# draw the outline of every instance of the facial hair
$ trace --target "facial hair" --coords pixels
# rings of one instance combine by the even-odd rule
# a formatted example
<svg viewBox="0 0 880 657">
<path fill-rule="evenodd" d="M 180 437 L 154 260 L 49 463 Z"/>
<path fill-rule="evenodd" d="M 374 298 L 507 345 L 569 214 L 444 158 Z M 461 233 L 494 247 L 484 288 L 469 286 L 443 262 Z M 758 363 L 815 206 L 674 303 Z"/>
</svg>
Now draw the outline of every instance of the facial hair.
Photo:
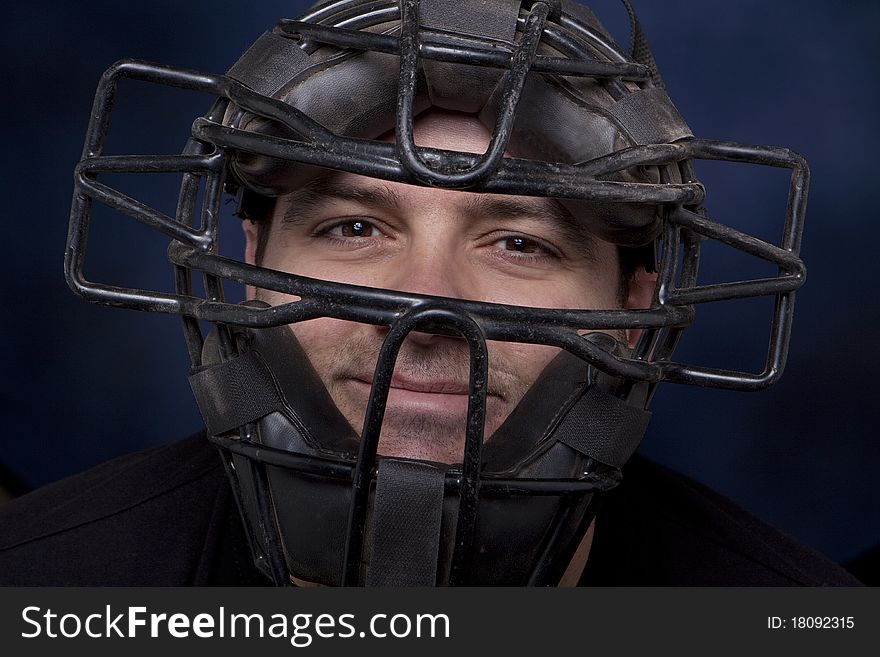
<svg viewBox="0 0 880 657">
<path fill-rule="evenodd" d="M 351 323 L 352 328 L 341 341 L 322 341 L 318 345 L 301 342 L 312 364 L 339 409 L 357 433 L 361 434 L 367 403 L 366 386 L 359 386 L 352 381 L 372 382 L 378 356 L 386 332 L 371 326 Z M 461 462 L 468 414 L 439 412 L 426 414 L 389 404 L 386 408 L 380 435 L 379 454 L 451 463 Z M 409 380 L 420 381 L 451 382 L 467 391 L 470 379 L 468 346 L 464 339 L 437 336 L 424 340 L 420 337 L 406 339 L 402 344 L 394 365 L 395 374 Z M 499 426 L 522 397 L 533 381 L 520 365 L 515 352 L 490 341 L 487 345 L 489 353 L 485 438 Z M 296 335 L 298 328 L 294 325 L 290 327 Z"/>
</svg>

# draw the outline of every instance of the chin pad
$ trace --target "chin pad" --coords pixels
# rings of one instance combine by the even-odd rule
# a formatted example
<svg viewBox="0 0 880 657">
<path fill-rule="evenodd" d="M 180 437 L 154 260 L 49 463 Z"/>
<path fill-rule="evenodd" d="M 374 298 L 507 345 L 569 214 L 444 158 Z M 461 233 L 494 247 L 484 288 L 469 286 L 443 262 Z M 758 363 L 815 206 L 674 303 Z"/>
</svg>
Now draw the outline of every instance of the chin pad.
<svg viewBox="0 0 880 657">
<path fill-rule="evenodd" d="M 598 489 L 609 487 L 619 479 L 619 470 L 637 446 L 649 419 L 642 396 L 628 402 L 609 392 L 616 382 L 567 352 L 561 352 L 542 373 L 511 414 L 483 446 L 482 481 L 536 479 L 595 481 Z M 236 338 L 240 355 L 219 363 L 213 337 L 206 342 L 204 366 L 190 378 L 211 434 L 249 424 L 256 427 L 255 440 L 266 446 L 305 455 L 332 459 L 355 468 L 358 436 L 336 407 L 289 327 L 242 331 Z M 371 487 L 358 583 L 391 586 L 449 584 L 459 507 L 457 487 L 445 485 L 461 475 L 461 465 L 380 457 Z M 460 585 L 523 585 L 534 582 L 536 567 L 558 578 L 566 564 L 547 557 L 550 553 L 571 553 L 588 525 L 594 494 L 568 491 L 537 495 L 483 486 L 479 493 L 470 558 L 455 580 Z M 288 569 L 295 578 L 327 585 L 341 585 L 352 492 L 350 479 L 316 475 L 277 465 L 264 465 L 272 503 L 271 518 L 260 520 L 253 474 L 244 456 L 234 455 L 231 476 L 237 478 L 242 510 L 250 530 L 272 523 L 277 528 Z M 263 554 L 269 549 L 256 531 L 254 553 Z"/>
</svg>

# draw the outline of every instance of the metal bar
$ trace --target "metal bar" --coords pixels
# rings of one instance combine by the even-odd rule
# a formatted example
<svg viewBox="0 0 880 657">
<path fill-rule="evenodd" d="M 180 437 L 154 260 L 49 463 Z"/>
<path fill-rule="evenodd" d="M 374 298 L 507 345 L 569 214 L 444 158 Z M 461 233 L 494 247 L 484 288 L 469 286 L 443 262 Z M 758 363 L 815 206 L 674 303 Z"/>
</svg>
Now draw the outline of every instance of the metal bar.
<svg viewBox="0 0 880 657">
<path fill-rule="evenodd" d="M 566 496 L 560 500 L 560 504 L 550 524 L 549 532 L 544 541 L 539 555 L 529 576 L 525 586 L 554 586 L 558 584 L 562 573 L 556 573 L 559 568 L 559 564 L 564 562 L 562 569 L 570 562 L 577 543 L 572 546 L 565 546 L 570 549 L 560 550 L 559 545 L 563 527 L 570 519 L 575 512 L 575 508 L 581 500 L 580 496 Z"/>
<path fill-rule="evenodd" d="M 231 486 L 235 503 L 245 529 L 245 534 L 251 553 L 255 558 L 255 564 L 259 571 L 272 580 L 273 575 L 263 548 L 256 539 L 256 534 L 258 530 L 254 528 L 249 515 L 245 513 L 240 478 L 234 475 L 235 467 L 233 463 L 234 455 L 229 451 L 224 449 L 218 445 L 218 449 L 227 479 Z"/>
<path fill-rule="evenodd" d="M 503 159 L 491 179 L 484 181 L 472 189 L 492 193 L 547 196 L 608 202 L 698 205 L 705 195 L 702 185 L 696 183 L 664 185 L 596 180 L 581 166 L 525 160 Z M 328 152 L 307 143 L 266 135 L 250 133 L 226 126 L 221 126 L 201 119 L 194 122 L 193 136 L 226 148 L 232 148 L 280 159 L 334 169 L 396 182 L 416 182 L 395 156 L 393 144 L 341 137 L 336 152 Z M 418 154 L 429 163 L 449 159 L 455 168 L 472 168 L 478 164 L 478 155 L 418 147 Z"/>
<path fill-rule="evenodd" d="M 606 40 L 605 36 L 582 22 L 574 19 L 570 16 L 566 14 L 561 14 L 559 21 L 559 25 L 577 36 L 584 42 L 596 48 L 600 48 L 605 56 L 611 61 L 623 62 L 628 61 L 628 57 L 622 52 L 610 41 Z"/>
<path fill-rule="evenodd" d="M 193 367 L 201 366 L 204 338 L 198 321 L 190 317 L 182 316 L 182 328 L 189 356 Z M 197 186 L 197 176 L 193 173 L 188 173 L 184 177 L 178 199 L 176 218 L 182 224 L 192 227 L 192 217 L 194 213 L 195 194 L 188 191 L 193 185 Z M 175 283 L 175 292 L 180 295 L 192 296 L 192 272 L 187 268 L 172 263 Z M 206 147 L 190 137 L 183 151 L 189 156 L 193 154 L 203 155 Z M 213 229 L 210 234 L 215 235 Z"/>
<path fill-rule="evenodd" d="M 771 341 L 764 373 L 764 381 L 762 382 L 765 387 L 775 383 L 781 377 L 787 358 L 790 332 L 793 319 L 793 309 L 795 292 L 777 296 L 771 327 Z"/>
<path fill-rule="evenodd" d="M 398 0 L 373 0 L 366 3 L 362 3 L 356 0 L 338 0 L 318 4 L 308 13 L 299 17 L 303 22 L 332 24 L 338 27 L 349 27 L 357 29 L 399 19 L 400 11 Z"/>
<path fill-rule="evenodd" d="M 341 319 L 353 319 L 346 309 L 352 307 L 369 315 L 360 315 L 367 323 L 392 324 L 406 310 L 422 305 L 449 301 L 443 297 L 338 283 L 268 269 L 204 253 L 180 244 L 172 244 L 169 248 L 169 257 L 173 262 L 200 271 L 205 271 L 249 285 L 295 295 L 307 300 L 322 298 L 329 304 L 324 315 Z M 687 323 L 691 316 L 688 311 L 660 307 L 649 309 L 569 309 L 541 308 L 457 299 L 454 303 L 469 315 L 496 326 L 500 332 L 505 324 L 514 327 L 518 324 L 540 320 L 541 325 L 573 329 L 644 328 Z M 272 308 L 241 308 L 253 313 L 274 316 L 273 325 L 290 323 L 284 309 L 293 308 L 304 302 L 299 301 Z"/>
<path fill-rule="evenodd" d="M 250 441 L 244 441 L 236 436 L 226 435 L 219 436 L 209 436 L 209 440 L 217 446 L 236 454 L 274 466 L 294 470 L 306 475 L 327 477 L 349 481 L 352 477 L 353 463 L 321 457 L 304 455 Z"/>
<path fill-rule="evenodd" d="M 77 174 L 76 185 L 79 192 L 100 201 L 109 207 L 123 213 L 152 228 L 156 229 L 169 236 L 173 239 L 198 248 L 204 249 L 209 247 L 212 241 L 212 237 L 202 232 L 180 224 L 167 215 L 154 209 L 131 197 L 85 176 Z"/>
<path fill-rule="evenodd" d="M 113 173 L 163 173 L 200 172 L 205 173 L 218 171 L 223 165 L 223 155 L 219 153 L 207 155 L 125 155 L 113 156 L 103 155 L 86 158 L 80 161 L 75 170 L 82 174 Z"/>
<path fill-rule="evenodd" d="M 272 466 L 285 468 L 310 476 L 321 476 L 351 482 L 355 465 L 352 461 L 299 454 L 226 435 L 208 437 L 209 441 L 222 449 Z M 573 479 L 557 478 L 547 479 L 499 477 L 490 473 L 481 473 L 480 492 L 511 496 L 530 495 L 544 495 L 553 496 L 601 491 L 612 488 L 619 482 L 620 477 L 609 479 Z M 462 480 L 461 473 L 451 468 L 445 478 L 445 488 L 451 492 L 459 492 Z M 375 470 L 370 476 L 375 478 Z"/>
<path fill-rule="evenodd" d="M 344 552 L 343 571 L 340 578 L 343 586 L 356 586 L 359 582 L 369 497 L 371 474 L 376 467 L 378 444 L 394 366 L 398 352 L 411 327 L 411 322 L 404 318 L 392 326 L 381 346 L 365 413 L 356 466 L 352 477 L 351 500 Z"/>
<path fill-rule="evenodd" d="M 82 158 L 100 155 L 109 125 L 109 120 L 117 83 L 120 78 L 127 78 L 205 93 L 230 100 L 256 114 L 279 121 L 313 143 L 324 145 L 329 144 L 335 135 L 299 110 L 280 100 L 261 95 L 229 77 L 209 74 L 189 69 L 170 66 L 132 59 L 127 59 L 116 63 L 106 71 L 100 82 L 93 110 L 93 119 L 87 134 L 86 148 Z"/>
<path fill-rule="evenodd" d="M 763 389 L 772 384 L 778 377 L 778 373 L 765 370 L 758 374 L 734 370 L 689 365 L 678 363 L 666 362 L 659 364 L 663 372 L 663 380 L 671 383 L 703 386 L 724 389 L 744 391 L 755 391 Z"/>
<path fill-rule="evenodd" d="M 253 461 L 247 461 L 254 481 L 255 497 L 258 516 L 261 520 L 260 531 L 266 547 L 266 556 L 275 586 L 293 586 L 283 555 L 282 543 L 274 517 L 274 508 L 270 500 L 271 494 L 265 464 Z"/>
<path fill-rule="evenodd" d="M 688 289 L 674 291 L 667 296 L 667 303 L 671 305 L 688 305 L 780 294 L 795 291 L 803 285 L 803 278 L 791 276 L 783 276 L 774 278 L 764 278 L 747 281 L 731 282 L 701 285 Z"/>
<path fill-rule="evenodd" d="M 334 27 L 283 18 L 277 25 L 284 36 L 305 38 L 336 47 L 398 55 L 400 51 L 398 39 L 394 36 L 338 27 Z M 606 62 L 537 55 L 530 69 L 537 73 L 603 78 L 609 77 L 638 81 L 650 79 L 650 72 L 644 65 L 627 62 Z M 512 54 L 498 49 L 496 44 L 487 42 L 485 48 L 469 46 L 464 43 L 453 45 L 431 40 L 431 32 L 423 30 L 424 38 L 419 45 L 419 56 L 423 59 L 468 65 L 507 69 L 511 67 Z"/>
<path fill-rule="evenodd" d="M 449 316 L 449 320 L 467 341 L 469 349 L 469 391 L 466 433 L 463 455 L 461 484 L 449 584 L 456 585 L 466 572 L 473 554 L 473 544 L 481 483 L 482 449 L 484 434 L 488 377 L 488 354 L 485 339 L 480 327 L 474 320 L 466 315 L 444 311 Z"/>
<path fill-rule="evenodd" d="M 465 315 L 447 305 L 436 304 L 416 308 L 404 315 L 390 327 L 379 353 L 361 434 L 357 463 L 352 479 L 352 487 L 342 584 L 350 586 L 358 583 L 365 530 L 371 474 L 376 467 L 378 444 L 394 366 L 400 347 L 410 332 L 425 324 L 445 324 L 468 340 L 471 357 L 470 385 L 468 407 L 468 420 L 460 495 L 459 518 L 456 534 L 456 545 L 469 543 L 473 528 L 479 482 L 480 456 L 483 432 L 488 365 L 484 342 L 479 327 Z"/>
<path fill-rule="evenodd" d="M 794 169 L 791 179 L 782 247 L 794 253 L 799 253 L 803 229 L 809 185 L 810 174 L 805 162 L 800 166 Z"/>
<path fill-rule="evenodd" d="M 755 257 L 771 262 L 795 277 L 803 277 L 806 273 L 803 261 L 794 253 L 789 250 L 771 244 L 740 231 L 732 227 L 717 223 L 707 218 L 685 208 L 680 207 L 670 214 L 669 221 L 684 226 L 700 234 L 726 244 Z"/>
<path fill-rule="evenodd" d="M 426 184 L 455 188 L 470 187 L 488 178 L 497 168 L 502 158 L 512 132 L 516 109 L 531 63 L 535 56 L 549 8 L 545 3 L 535 3 L 529 16 L 525 30 L 511 60 L 510 68 L 505 75 L 500 104 L 500 116 L 494 127 L 489 145 L 485 153 L 479 157 L 474 165 L 464 170 L 457 170 L 444 165 L 432 167 L 423 160 L 416 149 L 413 137 L 413 108 L 419 52 L 419 41 L 418 0 L 401 0 L 400 55 L 400 73 L 398 87 L 396 134 L 396 151 L 401 165 L 414 178 Z"/>
<path fill-rule="evenodd" d="M 606 66 L 612 67 L 630 64 L 625 58 L 611 56 L 608 52 L 602 52 L 602 48 L 598 48 L 595 41 L 585 41 L 572 32 L 552 23 L 548 23 L 545 28 L 545 41 L 551 44 L 554 49 L 576 60 L 582 60 L 586 56 L 603 62 Z M 630 92 L 620 77 L 610 77 L 608 78 L 598 78 L 597 81 L 605 90 L 615 102 Z M 637 80 L 643 83 L 650 79 L 650 69 L 645 68 L 649 77 Z"/>
<path fill-rule="evenodd" d="M 687 230 L 674 225 L 666 219 L 667 233 L 675 235 L 675 247 L 672 257 L 677 266 L 678 259 L 677 252 L 682 251 L 682 258 L 681 267 L 678 273 L 679 286 L 683 288 L 693 287 L 697 279 L 700 255 L 701 237 Z M 684 327 L 679 326 L 663 329 L 655 344 L 655 348 L 652 354 L 652 360 L 661 361 L 666 361 L 671 357 L 681 338 Z"/>
</svg>

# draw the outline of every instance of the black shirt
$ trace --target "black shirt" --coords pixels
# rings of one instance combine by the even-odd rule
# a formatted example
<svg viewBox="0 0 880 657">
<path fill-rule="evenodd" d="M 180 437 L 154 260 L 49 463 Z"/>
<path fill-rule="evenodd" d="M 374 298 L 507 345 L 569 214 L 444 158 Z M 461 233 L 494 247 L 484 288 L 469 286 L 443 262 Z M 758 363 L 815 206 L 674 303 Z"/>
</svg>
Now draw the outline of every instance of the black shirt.
<svg viewBox="0 0 880 657">
<path fill-rule="evenodd" d="M 216 449 L 200 434 L 183 441 L 116 459 L 0 506 L 0 584 L 58 586 L 150 586 L 265 585 L 269 583 L 253 566 L 245 534 Z M 594 541 L 581 584 L 603 586 L 627 585 L 700 586 L 857 586 L 861 583 L 828 559 L 766 525 L 716 493 L 690 479 L 637 456 L 624 469 L 623 483 L 608 494 L 598 513 Z"/>
</svg>

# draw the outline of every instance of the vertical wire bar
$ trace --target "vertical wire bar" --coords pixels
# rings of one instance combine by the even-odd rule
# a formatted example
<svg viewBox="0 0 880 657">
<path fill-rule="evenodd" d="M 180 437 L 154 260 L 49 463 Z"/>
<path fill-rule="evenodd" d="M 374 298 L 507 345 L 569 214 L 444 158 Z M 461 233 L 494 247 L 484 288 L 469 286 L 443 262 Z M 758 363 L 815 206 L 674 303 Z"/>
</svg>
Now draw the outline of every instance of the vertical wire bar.
<svg viewBox="0 0 880 657">
<path fill-rule="evenodd" d="M 542 553 L 531 572 L 527 581 L 527 586 L 557 586 L 565 570 L 571 561 L 590 524 L 594 518 L 593 510 L 595 506 L 596 495 L 592 493 L 571 493 L 565 495 L 551 525 L 551 534 L 547 539 L 542 549 Z M 561 539 L 561 531 L 563 526 L 573 515 L 577 506 L 582 503 L 586 504 L 583 515 L 578 523 L 578 527 L 574 534 L 574 538 L 562 550 L 556 549 Z M 584 496 L 589 496 L 588 500 L 584 502 Z"/>
<path fill-rule="evenodd" d="M 809 185 L 809 170 L 805 161 L 799 160 L 793 170 L 790 184 L 782 246 L 785 249 L 795 254 L 799 253 Z M 773 381 L 780 375 L 786 363 L 790 330 L 793 317 L 793 311 L 795 292 L 790 292 L 785 294 L 777 295 L 771 325 L 770 345 L 764 373 Z"/>
<path fill-rule="evenodd" d="M 692 287 L 696 284 L 702 239 L 691 231 L 676 226 L 679 243 L 678 248 L 682 249 L 682 265 L 678 277 L 680 287 Z M 671 356 L 680 341 L 684 328 L 676 327 L 667 330 L 662 341 L 658 345 L 654 357 L 660 360 L 665 360 Z"/>
<path fill-rule="evenodd" d="M 66 277 L 70 286 L 85 296 L 88 284 L 83 277 L 83 270 L 90 223 L 92 201 L 91 197 L 81 192 L 79 176 L 75 176 L 75 186 L 70 215 L 64 265 Z M 106 140 L 109 123 L 116 92 L 119 67 L 114 65 L 102 75 L 97 88 L 86 133 L 81 159 L 101 155 Z"/>
<path fill-rule="evenodd" d="M 789 192 L 789 200 L 786 212 L 786 220 L 784 228 L 782 247 L 796 254 L 799 253 L 800 245 L 803 229 L 810 178 L 809 170 L 805 161 L 800 160 L 793 169 Z"/>
<path fill-rule="evenodd" d="M 265 464 L 256 462 L 252 459 L 246 459 L 251 471 L 251 475 L 255 483 L 256 500 L 258 515 L 262 523 L 260 528 L 266 547 L 266 556 L 268 560 L 274 582 L 278 586 L 292 586 L 292 581 L 283 554 L 282 544 L 272 510 L 273 508 L 270 500 L 271 494 Z"/>
<path fill-rule="evenodd" d="M 417 152 L 413 136 L 413 107 L 418 67 L 419 29 L 418 0 L 401 0 L 400 59 L 396 133 L 396 147 L 398 158 L 406 171 L 420 181 L 430 185 L 448 187 L 468 187 L 483 181 L 496 170 L 502 158 L 512 132 L 516 110 L 527 75 L 534 60 L 549 10 L 547 4 L 540 2 L 534 4 L 529 15 L 523 35 L 511 59 L 510 69 L 506 72 L 501 104 L 501 115 L 495 125 L 488 149 L 471 168 L 457 172 L 447 172 L 427 166 Z"/>
<path fill-rule="evenodd" d="M 199 367 L 202 363 L 202 353 L 204 345 L 204 337 L 198 322 L 195 318 L 181 314 L 182 327 L 188 354 L 193 367 Z M 178 294 L 184 296 L 192 296 L 192 280 L 191 269 L 178 265 L 174 265 L 175 289 Z"/>
<path fill-rule="evenodd" d="M 557 553 L 556 549 L 559 542 L 562 527 L 568 520 L 574 512 L 575 500 L 569 495 L 563 495 L 558 508 L 551 523 L 550 535 L 546 538 L 541 550 L 540 556 L 529 574 L 526 586 L 544 586 L 550 584 L 548 580 L 553 578 L 554 568 L 560 560 L 564 562 L 564 555 Z M 558 577 L 557 581 L 552 584 L 558 583 Z"/>
<path fill-rule="evenodd" d="M 182 178 L 176 213 L 176 221 L 193 228 L 192 218 L 195 214 L 195 207 L 197 195 L 192 189 L 198 187 L 198 177 L 190 173 L 185 173 Z M 200 366 L 202 362 L 202 352 L 204 344 L 204 337 L 198 322 L 195 318 L 182 315 L 181 320 L 186 345 L 191 362 L 194 367 Z M 188 268 L 174 264 L 175 290 L 179 295 L 192 296 L 192 274 Z M 204 150 L 195 139 L 190 138 L 184 148 L 184 154 L 203 153 Z"/>
<path fill-rule="evenodd" d="M 457 556 L 460 564 L 465 564 L 466 555 L 461 554 L 460 546 L 469 547 L 473 535 L 479 483 L 488 373 L 488 360 L 484 337 L 480 328 L 472 319 L 446 306 L 427 304 L 415 308 L 391 325 L 379 353 L 361 435 L 357 465 L 352 477 L 351 500 L 342 577 L 342 586 L 353 586 L 358 584 L 372 473 L 376 465 L 378 445 L 394 367 L 401 345 L 411 331 L 428 322 L 453 328 L 468 341 L 470 355 L 470 376 L 467 426 L 463 459 L 463 470 L 453 567 Z"/>
<path fill-rule="evenodd" d="M 246 539 L 251 553 L 257 561 L 256 565 L 258 569 L 274 581 L 274 574 L 268 558 L 255 538 L 255 531 L 249 515 L 245 511 L 243 494 L 239 476 L 235 474 L 236 468 L 234 461 L 236 455 L 226 448 L 216 444 L 217 449 L 220 454 L 227 480 L 232 488 L 233 496 L 245 533 Z M 269 568 L 268 572 L 264 571 L 264 567 Z"/>
<path fill-rule="evenodd" d="M 482 446 L 485 423 L 486 399 L 488 380 L 488 355 L 484 337 L 480 328 L 471 318 L 464 322 L 460 322 L 458 327 L 468 342 L 470 354 L 470 374 L 467 427 L 463 458 L 462 478 L 450 575 L 450 585 L 456 585 L 467 572 L 472 553 L 472 545 L 476 522 L 479 493 Z"/>
<path fill-rule="evenodd" d="M 666 218 L 664 225 L 663 249 L 661 255 L 657 286 L 657 298 L 661 305 L 665 305 L 668 292 L 674 288 L 674 283 L 678 270 L 678 255 L 680 248 L 680 229 L 670 221 L 671 212 L 666 209 Z M 665 349 L 664 345 L 668 342 L 672 329 L 667 328 L 659 330 L 652 346 L 652 350 L 649 355 L 652 360 L 659 360 Z"/>
<path fill-rule="evenodd" d="M 371 476 L 377 459 L 378 444 L 393 371 L 399 349 L 409 332 L 411 322 L 405 320 L 410 316 L 406 316 L 393 325 L 386 336 L 379 353 L 368 402 L 359 446 L 357 464 L 352 477 L 351 497 L 342 576 L 341 581 L 342 586 L 357 586 L 359 579 L 361 557 L 363 546 Z"/>
</svg>

